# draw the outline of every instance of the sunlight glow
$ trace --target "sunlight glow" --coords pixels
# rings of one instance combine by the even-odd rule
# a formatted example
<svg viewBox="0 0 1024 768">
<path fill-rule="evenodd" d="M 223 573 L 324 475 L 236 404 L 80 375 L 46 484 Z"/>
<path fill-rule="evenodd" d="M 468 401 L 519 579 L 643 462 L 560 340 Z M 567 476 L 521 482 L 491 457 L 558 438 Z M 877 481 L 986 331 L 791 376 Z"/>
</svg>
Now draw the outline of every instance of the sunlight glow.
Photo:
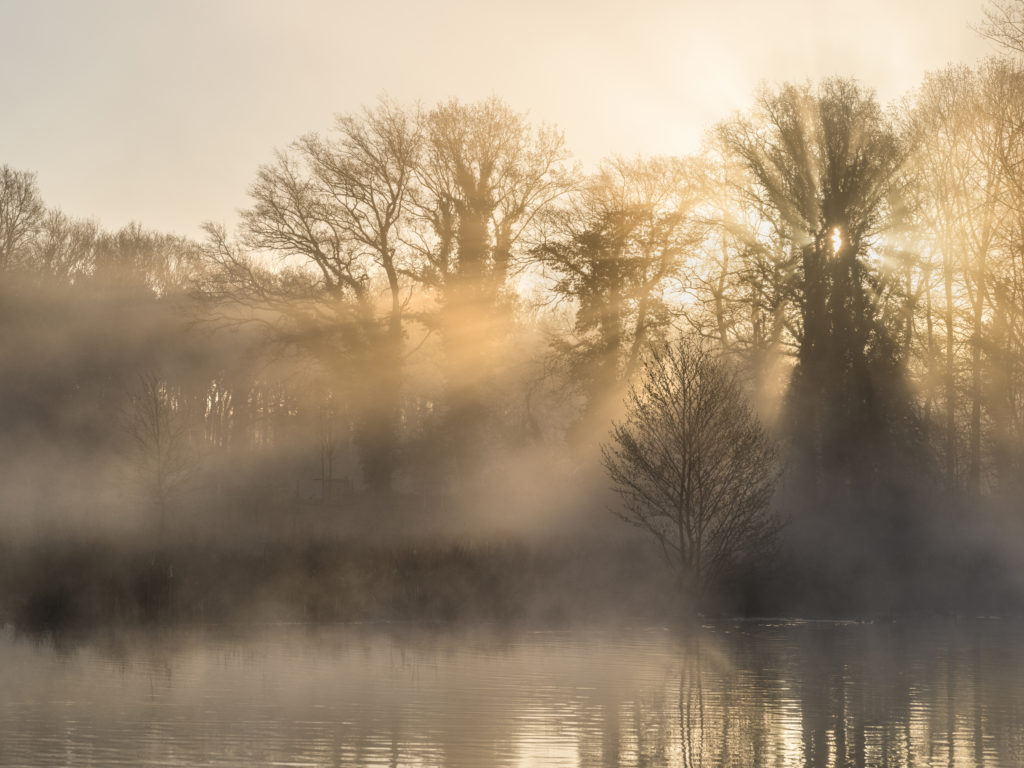
<svg viewBox="0 0 1024 768">
<path fill-rule="evenodd" d="M 837 255 L 842 246 L 842 237 L 840 229 L 838 227 L 834 227 L 832 235 L 832 239 L 833 255 Z"/>
</svg>

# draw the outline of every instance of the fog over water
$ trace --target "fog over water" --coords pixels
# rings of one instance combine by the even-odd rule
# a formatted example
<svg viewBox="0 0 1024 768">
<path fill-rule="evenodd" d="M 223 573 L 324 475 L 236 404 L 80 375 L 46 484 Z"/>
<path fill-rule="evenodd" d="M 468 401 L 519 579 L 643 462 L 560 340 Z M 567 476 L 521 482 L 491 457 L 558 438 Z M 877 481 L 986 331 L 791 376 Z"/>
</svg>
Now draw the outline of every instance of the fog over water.
<svg viewBox="0 0 1024 768">
<path fill-rule="evenodd" d="M 491 3 L 163 2 L 0 0 L 0 236 L 0 766 L 775 766 L 779 768 L 1007 768 L 1024 762 L 1024 0 L 723 3 Z"/>
<path fill-rule="evenodd" d="M 989 620 L 907 627 L 824 622 L 726 623 L 681 636 L 668 629 L 511 631 L 495 627 L 441 630 L 419 627 L 273 628 L 256 638 L 194 632 L 62 650 L 4 638 L 0 701 L 0 765 L 329 766 L 681 766 L 906 766 L 966 765 L 1010 768 L 1024 759 L 1024 712 L 1019 693 L 1024 685 L 1024 637 L 1020 624 Z"/>
</svg>

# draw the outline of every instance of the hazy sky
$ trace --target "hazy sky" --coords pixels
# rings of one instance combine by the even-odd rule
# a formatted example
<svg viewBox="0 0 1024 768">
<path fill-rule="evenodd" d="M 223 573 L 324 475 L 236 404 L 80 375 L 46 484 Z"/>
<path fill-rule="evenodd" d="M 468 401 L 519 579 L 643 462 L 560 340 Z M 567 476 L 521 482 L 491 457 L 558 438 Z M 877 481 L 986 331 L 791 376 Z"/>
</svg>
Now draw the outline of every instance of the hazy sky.
<svg viewBox="0 0 1024 768">
<path fill-rule="evenodd" d="M 452 95 L 468 101 L 496 94 L 537 120 L 559 124 L 578 158 L 589 164 L 610 153 L 684 153 L 696 149 L 705 126 L 748 104 L 758 82 L 850 73 L 876 89 L 886 101 L 915 86 L 924 72 L 952 62 L 972 62 L 992 50 L 968 26 L 980 19 L 981 0 L 687 0 L 518 0 L 402 0 L 285 0 L 0 0 L 0 164 L 36 171 L 46 202 L 114 229 L 133 220 L 157 228 L 194 236 L 205 219 L 233 225 L 257 166 L 271 157 L 272 150 L 308 131 L 328 128 L 335 113 L 352 111 L 385 92 L 398 101 L 432 103 Z"/>
</svg>

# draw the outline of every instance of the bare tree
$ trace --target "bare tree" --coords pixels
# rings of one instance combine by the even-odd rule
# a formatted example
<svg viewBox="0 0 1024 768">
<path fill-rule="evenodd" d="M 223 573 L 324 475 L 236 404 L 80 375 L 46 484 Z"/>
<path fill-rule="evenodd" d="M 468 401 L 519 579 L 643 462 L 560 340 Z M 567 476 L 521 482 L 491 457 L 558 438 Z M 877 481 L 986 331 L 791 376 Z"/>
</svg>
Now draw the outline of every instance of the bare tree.
<svg viewBox="0 0 1024 768">
<path fill-rule="evenodd" d="M 35 174 L 24 171 L 17 171 L 4 164 L 0 169 L 0 269 L 8 269 L 17 265 L 20 250 L 27 245 L 38 229 L 45 214 L 45 208 L 37 188 Z"/>
<path fill-rule="evenodd" d="M 73 282 L 94 269 L 94 249 L 100 233 L 95 222 L 71 218 L 57 210 L 51 210 L 40 220 L 37 233 L 31 244 L 29 262 L 33 270 L 41 274 Z"/>
<path fill-rule="evenodd" d="M 386 104 L 358 119 L 340 118 L 338 139 L 331 140 L 310 136 L 297 143 L 290 153 L 278 152 L 275 163 L 263 166 L 250 190 L 254 205 L 243 212 L 243 244 L 274 256 L 290 279 L 283 282 L 245 259 L 232 256 L 221 235 L 218 261 L 248 300 L 273 300 L 290 322 L 288 334 L 337 376 L 338 385 L 347 387 L 358 415 L 357 437 L 366 484 L 372 491 L 390 491 L 397 458 L 403 333 L 403 309 L 399 276 L 398 230 L 418 141 L 411 118 Z M 375 284 L 383 273 L 391 301 L 386 320 L 379 313 Z M 341 383 L 353 367 L 360 369 L 360 376 Z"/>
<path fill-rule="evenodd" d="M 402 246 L 410 187 L 420 151 L 421 133 L 415 114 L 384 100 L 374 109 L 364 109 L 360 117 L 340 116 L 333 137 L 307 136 L 297 144 L 323 194 L 327 216 L 337 224 L 341 233 L 373 268 L 367 271 L 372 283 L 375 271 L 383 274 L 390 302 L 385 321 L 367 324 L 368 347 L 364 368 L 374 372 L 370 397 L 363 398 L 360 437 L 369 484 L 379 489 L 389 489 L 395 464 L 400 425 L 405 310 L 410 294 L 403 282 L 411 267 L 409 249 Z M 304 254 L 316 261 L 316 255 Z"/>
<path fill-rule="evenodd" d="M 144 492 L 157 507 L 159 532 L 164 532 L 173 497 L 194 469 L 194 459 L 189 442 L 188 419 L 180 401 L 165 381 L 152 372 L 140 374 L 137 386 L 130 396 L 124 420 L 124 429 L 134 445 L 137 472 Z"/>
<path fill-rule="evenodd" d="M 1019 250 L 1012 229 L 1019 210 L 1014 180 L 1018 174 L 1006 162 L 1013 154 L 1020 130 L 1013 113 L 1015 104 L 1019 110 L 1021 74 L 1016 64 L 993 58 L 975 70 L 956 66 L 928 76 L 917 95 L 911 118 L 917 140 L 912 166 L 919 187 L 920 215 L 936 265 L 929 270 L 941 275 L 941 289 L 927 304 L 941 310 L 944 349 L 932 343 L 928 363 L 933 369 L 943 362 L 942 392 L 933 392 L 935 385 L 924 388 L 929 400 L 945 400 L 945 438 L 942 445 L 947 481 L 961 481 L 975 493 L 986 485 L 986 458 L 985 410 L 992 405 L 986 375 L 1005 376 L 991 333 L 992 319 L 1004 325 L 998 347 L 1010 342 L 1016 304 L 1012 300 L 1014 265 Z M 1005 412 L 995 422 L 1009 428 L 1013 416 Z M 934 333 L 932 318 L 927 317 L 930 338 Z M 967 411 L 967 425 L 958 418 L 961 411 Z M 963 433 L 968 437 L 963 451 L 959 444 Z M 938 376 L 931 376 L 928 385 L 938 384 Z"/>
<path fill-rule="evenodd" d="M 453 100 L 438 106 L 424 116 L 424 153 L 418 172 L 417 210 L 429 227 L 431 238 L 424 240 L 420 249 L 426 263 L 419 277 L 427 284 L 444 288 L 446 304 L 476 300 L 491 305 L 505 286 L 515 246 L 541 210 L 565 192 L 570 179 L 566 164 L 568 154 L 561 132 L 545 126 L 534 131 L 523 114 L 517 113 L 502 101 L 495 98 L 468 106 Z"/>
<path fill-rule="evenodd" d="M 463 473 L 477 462 L 477 450 L 488 441 L 487 418 L 501 408 L 494 398 L 496 375 L 512 357 L 507 340 L 513 325 L 514 298 L 508 288 L 518 249 L 542 211 L 566 191 L 572 177 L 562 132 L 548 127 L 533 128 L 525 117 L 495 97 L 472 105 L 453 100 L 440 104 L 423 116 L 423 153 L 417 169 L 413 209 L 420 226 L 413 244 L 420 259 L 415 277 L 426 286 L 435 290 L 439 308 L 425 320 L 438 331 L 445 349 L 442 370 L 446 386 L 446 421 L 444 427 L 458 471 Z"/>
<path fill-rule="evenodd" d="M 387 101 L 382 101 L 375 109 L 364 109 L 361 117 L 338 116 L 334 135 L 325 137 L 314 134 L 305 137 L 296 145 L 309 164 L 310 170 L 324 192 L 330 215 L 350 241 L 364 248 L 386 277 L 390 301 L 389 330 L 399 341 L 402 333 L 403 291 L 401 273 L 411 269 L 401 249 L 401 226 L 408 205 L 407 200 L 421 145 L 421 132 L 415 115 Z"/>
<path fill-rule="evenodd" d="M 1024 56 L 1024 0 L 991 0 L 983 11 L 984 19 L 977 31 L 984 37 L 994 42 L 1006 50 Z"/>
<path fill-rule="evenodd" d="M 604 465 L 624 503 L 619 515 L 627 522 L 650 533 L 677 574 L 683 594 L 696 598 L 731 565 L 764 550 L 772 542 L 778 526 L 769 508 L 777 477 L 776 454 L 773 444 L 746 401 L 735 375 L 711 350 L 693 341 L 684 339 L 674 343 L 652 347 L 643 363 L 640 382 L 629 390 L 625 420 L 613 425 L 610 441 L 603 447 Z"/>
<path fill-rule="evenodd" d="M 109 286 L 118 286 L 125 291 L 164 296 L 184 291 L 194 281 L 201 265 L 199 244 L 182 237 L 146 229 L 138 223 L 131 223 L 116 231 L 98 233 L 93 243 L 91 276 Z"/>
</svg>

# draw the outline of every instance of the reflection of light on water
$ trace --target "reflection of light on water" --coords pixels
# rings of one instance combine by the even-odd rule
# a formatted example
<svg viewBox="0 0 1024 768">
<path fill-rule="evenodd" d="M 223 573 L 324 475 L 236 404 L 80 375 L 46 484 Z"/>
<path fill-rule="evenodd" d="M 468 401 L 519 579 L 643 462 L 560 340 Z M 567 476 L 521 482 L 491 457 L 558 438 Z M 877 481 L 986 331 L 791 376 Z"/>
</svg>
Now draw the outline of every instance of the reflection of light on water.
<svg viewBox="0 0 1024 768">
<path fill-rule="evenodd" d="M 541 702 L 524 702 L 523 711 L 516 717 L 518 734 L 511 752 L 516 755 L 515 765 L 524 767 L 531 766 L 547 766 L 572 768 L 578 765 L 579 757 L 587 732 L 598 727 L 599 723 L 591 719 L 588 712 L 588 690 L 577 691 L 575 695 L 566 696 L 566 692 L 551 686 L 542 686 L 537 689 Z"/>
<path fill-rule="evenodd" d="M 778 734 L 777 763 L 785 766 L 802 764 L 803 754 L 802 711 L 801 704 L 798 699 L 782 698 L 774 709 L 773 713 L 769 714 L 768 727 Z"/>
<path fill-rule="evenodd" d="M 574 733 L 565 733 L 550 727 L 536 726 L 521 733 L 515 749 L 517 756 L 516 765 L 522 768 L 532 768 L 536 766 L 551 766 L 557 768 L 564 766 L 568 768 L 578 766 L 579 746 Z"/>
<path fill-rule="evenodd" d="M 965 639 L 947 628 L 899 639 L 886 628 L 862 625 L 778 624 L 720 626 L 681 641 L 669 633 L 635 630 L 618 633 L 585 631 L 499 636 L 421 630 L 400 638 L 381 630 L 335 629 L 312 635 L 301 629 L 254 640 L 181 642 L 170 647 L 140 647 L 113 660 L 89 647 L 67 657 L 13 638 L 0 638 L 0 766 L 150 764 L 177 767 L 200 765 L 525 767 L 590 768 L 607 765 L 712 768 L 729 765 L 768 765 L 779 768 L 865 764 L 918 768 L 938 764 L 1019 767 L 1024 734 L 1024 632 L 1021 627 L 999 627 L 995 640 Z"/>
</svg>

